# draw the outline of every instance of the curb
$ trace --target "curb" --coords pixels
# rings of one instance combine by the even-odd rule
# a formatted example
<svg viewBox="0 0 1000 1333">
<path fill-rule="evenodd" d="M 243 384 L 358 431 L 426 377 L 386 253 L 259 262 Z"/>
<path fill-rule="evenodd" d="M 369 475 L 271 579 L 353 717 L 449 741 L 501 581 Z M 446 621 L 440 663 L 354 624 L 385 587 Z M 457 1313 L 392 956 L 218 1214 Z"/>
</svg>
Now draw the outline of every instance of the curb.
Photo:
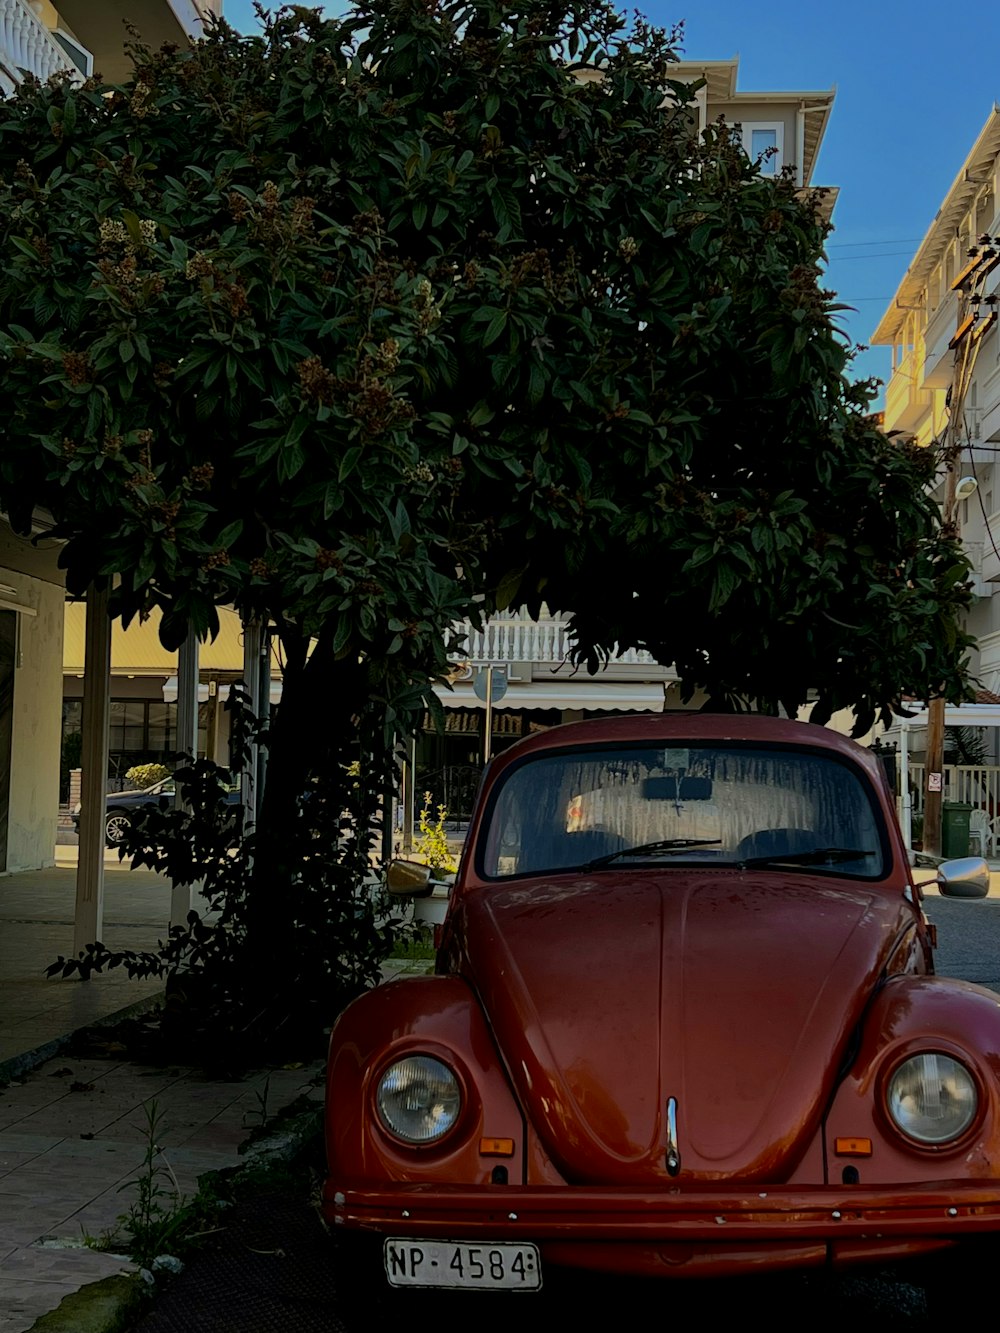
<svg viewBox="0 0 1000 1333">
<path fill-rule="evenodd" d="M 243 1162 L 232 1168 L 226 1173 L 229 1179 L 238 1186 L 258 1171 L 267 1169 L 272 1165 L 292 1161 L 302 1152 L 308 1143 L 322 1132 L 324 1119 L 324 1106 L 321 1102 L 283 1120 L 279 1118 L 279 1127 L 275 1131 L 253 1141 L 247 1145 Z"/>
<path fill-rule="evenodd" d="M 66 1296 L 54 1310 L 40 1317 L 31 1327 L 30 1333 L 125 1333 L 141 1311 L 146 1299 L 145 1290 L 135 1276 L 115 1275 L 88 1285 Z"/>
<path fill-rule="evenodd" d="M 26 1333 L 127 1333 L 150 1302 L 153 1290 L 134 1272 L 115 1276 L 85 1285 L 65 1297 L 56 1308 L 37 1319 Z M 323 1128 L 323 1105 L 319 1104 L 282 1120 L 280 1107 L 275 1117 L 278 1127 L 247 1144 L 242 1162 L 222 1172 L 207 1171 L 198 1182 L 220 1174 L 238 1185 L 277 1164 L 292 1161 Z"/>
<path fill-rule="evenodd" d="M 0 1062 L 0 1086 L 11 1082 L 53 1057 L 83 1031 L 115 1025 L 127 1019 L 140 1016 L 164 1002 L 165 992 L 159 991 L 112 1013 L 101 1017 L 39 1046 Z"/>
</svg>

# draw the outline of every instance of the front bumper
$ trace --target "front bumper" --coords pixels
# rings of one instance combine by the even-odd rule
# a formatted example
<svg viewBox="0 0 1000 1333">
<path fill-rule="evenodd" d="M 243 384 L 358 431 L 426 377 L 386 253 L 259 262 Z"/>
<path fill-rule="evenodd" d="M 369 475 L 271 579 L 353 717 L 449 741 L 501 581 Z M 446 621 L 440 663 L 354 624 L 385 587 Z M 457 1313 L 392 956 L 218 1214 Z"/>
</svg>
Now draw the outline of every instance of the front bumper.
<svg viewBox="0 0 1000 1333">
<path fill-rule="evenodd" d="M 332 1225 L 401 1236 L 539 1241 L 603 1241 L 706 1246 L 729 1243 L 814 1242 L 825 1244 L 881 1244 L 921 1240 L 947 1242 L 1000 1229 L 1000 1180 L 941 1181 L 928 1185 L 843 1188 L 825 1186 L 745 1192 L 665 1190 L 647 1191 L 609 1187 L 456 1186 L 403 1184 L 380 1188 L 337 1187 L 328 1181 L 324 1191 L 324 1214 Z"/>
</svg>

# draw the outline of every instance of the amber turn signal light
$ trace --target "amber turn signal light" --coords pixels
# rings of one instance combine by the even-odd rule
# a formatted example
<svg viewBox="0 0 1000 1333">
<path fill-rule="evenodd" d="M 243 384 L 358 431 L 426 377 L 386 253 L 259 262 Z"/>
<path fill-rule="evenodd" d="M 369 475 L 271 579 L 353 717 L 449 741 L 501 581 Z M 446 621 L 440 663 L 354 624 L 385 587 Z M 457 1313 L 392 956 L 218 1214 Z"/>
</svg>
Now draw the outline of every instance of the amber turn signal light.
<svg viewBox="0 0 1000 1333">
<path fill-rule="evenodd" d="M 514 1140 L 510 1138 L 503 1138 L 483 1137 L 480 1141 L 479 1150 L 481 1156 L 510 1157 L 514 1155 Z"/>
<path fill-rule="evenodd" d="M 872 1142 L 870 1138 L 854 1137 L 836 1137 L 834 1143 L 835 1155 L 842 1156 L 867 1157 L 872 1155 Z"/>
</svg>

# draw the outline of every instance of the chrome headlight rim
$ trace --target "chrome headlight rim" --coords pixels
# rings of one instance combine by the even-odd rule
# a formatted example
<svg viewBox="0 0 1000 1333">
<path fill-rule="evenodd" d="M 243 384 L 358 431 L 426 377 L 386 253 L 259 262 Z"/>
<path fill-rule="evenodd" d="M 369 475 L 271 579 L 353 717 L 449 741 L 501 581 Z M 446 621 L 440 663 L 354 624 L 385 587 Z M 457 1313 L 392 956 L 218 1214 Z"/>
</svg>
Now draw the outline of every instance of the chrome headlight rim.
<svg viewBox="0 0 1000 1333">
<path fill-rule="evenodd" d="M 394 1050 L 380 1061 L 370 1085 L 370 1100 L 372 1120 L 384 1137 L 396 1147 L 417 1153 L 433 1152 L 446 1145 L 451 1148 L 456 1137 L 466 1122 L 470 1104 L 468 1081 L 454 1053 L 425 1043 L 417 1047 Z M 432 1138 L 412 1139 L 399 1132 L 386 1118 L 382 1108 L 380 1095 L 386 1076 L 398 1065 L 413 1059 L 430 1060 L 443 1067 L 457 1085 L 459 1102 L 456 1114 L 446 1129 Z"/>
<path fill-rule="evenodd" d="M 933 1156 L 962 1151 L 981 1126 L 986 1110 L 986 1097 L 979 1071 L 966 1050 L 959 1050 L 944 1043 L 921 1044 L 907 1044 L 905 1049 L 898 1052 L 884 1069 L 880 1081 L 879 1109 L 883 1121 L 894 1137 L 909 1150 Z M 974 1108 L 967 1121 L 957 1133 L 948 1138 L 932 1139 L 919 1137 L 910 1131 L 896 1119 L 891 1108 L 891 1093 L 894 1081 L 908 1063 L 924 1056 L 943 1057 L 958 1066 L 968 1078 L 975 1098 Z"/>
</svg>

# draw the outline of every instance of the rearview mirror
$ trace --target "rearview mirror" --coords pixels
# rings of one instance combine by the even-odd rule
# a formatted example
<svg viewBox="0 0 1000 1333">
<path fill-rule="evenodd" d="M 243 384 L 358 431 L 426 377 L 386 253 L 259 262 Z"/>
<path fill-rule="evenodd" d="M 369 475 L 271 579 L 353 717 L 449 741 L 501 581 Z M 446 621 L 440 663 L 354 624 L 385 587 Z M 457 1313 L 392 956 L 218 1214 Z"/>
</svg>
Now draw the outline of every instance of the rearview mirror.
<svg viewBox="0 0 1000 1333">
<path fill-rule="evenodd" d="M 936 878 L 932 883 L 937 883 L 940 893 L 944 896 L 959 898 L 985 898 L 989 892 L 990 872 L 989 867 L 985 859 L 977 857 L 967 857 L 943 862 L 938 866 Z"/>
<path fill-rule="evenodd" d="M 642 795 L 645 800 L 680 800 L 685 801 L 708 800 L 712 798 L 713 788 L 712 779 L 704 777 L 682 776 L 679 780 L 673 776 L 667 777 L 652 777 L 644 779 L 642 783 Z"/>
</svg>

